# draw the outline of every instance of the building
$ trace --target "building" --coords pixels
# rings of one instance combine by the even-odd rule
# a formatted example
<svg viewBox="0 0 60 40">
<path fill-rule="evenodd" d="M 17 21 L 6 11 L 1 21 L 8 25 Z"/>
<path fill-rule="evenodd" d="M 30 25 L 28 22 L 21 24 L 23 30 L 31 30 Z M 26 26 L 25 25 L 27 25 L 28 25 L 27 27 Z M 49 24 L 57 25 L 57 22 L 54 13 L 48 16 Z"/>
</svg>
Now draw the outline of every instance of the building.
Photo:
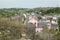
<svg viewBox="0 0 60 40">
<path fill-rule="evenodd" d="M 25 15 L 24 17 L 24 15 L 19 13 L 20 14 L 14 14 L 16 15 L 10 18 L 12 22 L 13 21 L 17 21 L 22 23 L 24 20 Z"/>
<path fill-rule="evenodd" d="M 37 28 L 38 20 L 37 16 L 33 13 L 31 13 L 31 16 L 29 18 L 28 23 L 31 23 L 36 25 Z"/>
</svg>

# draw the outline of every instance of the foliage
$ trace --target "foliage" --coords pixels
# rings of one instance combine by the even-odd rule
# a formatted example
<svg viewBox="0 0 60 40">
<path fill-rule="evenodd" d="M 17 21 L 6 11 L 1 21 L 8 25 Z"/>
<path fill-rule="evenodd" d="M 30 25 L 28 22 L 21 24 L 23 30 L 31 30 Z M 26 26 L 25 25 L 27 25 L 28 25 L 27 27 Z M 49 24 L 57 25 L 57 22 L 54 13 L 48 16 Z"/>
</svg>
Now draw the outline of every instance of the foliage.
<svg viewBox="0 0 60 40">
<path fill-rule="evenodd" d="M 17 39 L 21 37 L 21 33 L 22 29 L 24 26 L 24 25 L 18 22 L 14 22 L 9 20 L 10 19 L 5 19 L 5 21 L 2 17 L 0 20 L 0 40 L 8 40 Z"/>
<path fill-rule="evenodd" d="M 42 17 L 38 17 L 39 21 L 41 18 Z"/>
<path fill-rule="evenodd" d="M 23 8 L 7 8 L 9 9 L 5 8 L 4 9 L 0 9 L 0 16 L 5 17 L 9 17 L 13 16 L 17 13 L 25 12 L 29 9 Z"/>
<path fill-rule="evenodd" d="M 58 34 L 56 34 L 52 40 L 60 40 L 60 33 Z"/>
<path fill-rule="evenodd" d="M 8 8 L 0 9 L 0 17 L 9 17 L 13 16 L 17 13 L 21 13 L 34 12 L 38 12 L 38 13 L 42 12 L 44 14 L 48 14 L 52 13 L 53 14 L 60 13 L 60 8 L 59 7 L 51 8 L 47 8 L 49 7 L 45 8 L 35 8 L 31 9 L 25 8 Z"/>
<path fill-rule="evenodd" d="M 31 24 L 27 24 L 26 27 L 26 33 L 29 39 L 30 38 L 33 40 L 34 39 L 35 31 L 35 25 Z"/>
<path fill-rule="evenodd" d="M 60 17 L 58 20 L 59 31 L 60 33 Z"/>
<path fill-rule="evenodd" d="M 54 13 L 52 14 L 60 13 L 60 8 L 56 7 L 57 8 L 50 9 L 45 12 L 47 13 Z"/>
</svg>

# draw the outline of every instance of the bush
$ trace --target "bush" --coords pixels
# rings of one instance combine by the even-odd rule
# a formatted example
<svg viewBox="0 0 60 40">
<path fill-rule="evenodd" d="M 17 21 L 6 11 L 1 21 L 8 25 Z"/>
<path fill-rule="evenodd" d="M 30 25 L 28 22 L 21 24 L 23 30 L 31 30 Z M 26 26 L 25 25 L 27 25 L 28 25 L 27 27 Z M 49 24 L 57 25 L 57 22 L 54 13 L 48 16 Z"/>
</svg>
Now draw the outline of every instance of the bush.
<svg viewBox="0 0 60 40">
<path fill-rule="evenodd" d="M 0 36 L 2 40 L 11 40 L 16 38 L 20 38 L 21 34 L 22 28 L 24 28 L 24 25 L 18 22 L 14 22 L 9 20 L 9 19 L 6 20 L 2 18 L 0 20 Z M 1 37 L 1 35 L 2 35 L 2 36 Z"/>
</svg>

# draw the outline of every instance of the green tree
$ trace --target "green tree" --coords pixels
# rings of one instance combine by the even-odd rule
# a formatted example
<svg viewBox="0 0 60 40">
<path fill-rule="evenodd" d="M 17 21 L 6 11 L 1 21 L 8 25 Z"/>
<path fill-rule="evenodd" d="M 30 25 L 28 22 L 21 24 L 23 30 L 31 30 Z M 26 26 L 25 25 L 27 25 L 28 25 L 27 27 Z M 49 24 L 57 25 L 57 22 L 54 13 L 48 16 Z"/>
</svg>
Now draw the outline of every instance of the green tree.
<svg viewBox="0 0 60 40">
<path fill-rule="evenodd" d="M 60 33 L 60 17 L 58 20 L 59 31 Z"/>
<path fill-rule="evenodd" d="M 9 19 L 0 18 L 0 40 L 7 40 L 18 39 L 22 36 L 21 35 L 22 28 L 24 28 L 24 25 L 19 22 L 14 21 L 14 22 L 9 20 Z"/>
</svg>

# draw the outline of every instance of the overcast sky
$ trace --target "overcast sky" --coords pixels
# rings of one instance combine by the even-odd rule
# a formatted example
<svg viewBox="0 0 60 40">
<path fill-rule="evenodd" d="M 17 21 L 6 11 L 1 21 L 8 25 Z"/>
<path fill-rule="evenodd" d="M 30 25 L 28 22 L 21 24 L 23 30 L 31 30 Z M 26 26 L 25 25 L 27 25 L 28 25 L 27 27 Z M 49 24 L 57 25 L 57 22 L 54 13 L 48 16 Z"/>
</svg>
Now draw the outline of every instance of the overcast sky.
<svg viewBox="0 0 60 40">
<path fill-rule="evenodd" d="M 0 8 L 29 8 L 42 7 L 57 7 L 57 4 L 59 8 L 60 6 L 60 0 L 0 0 Z"/>
</svg>

